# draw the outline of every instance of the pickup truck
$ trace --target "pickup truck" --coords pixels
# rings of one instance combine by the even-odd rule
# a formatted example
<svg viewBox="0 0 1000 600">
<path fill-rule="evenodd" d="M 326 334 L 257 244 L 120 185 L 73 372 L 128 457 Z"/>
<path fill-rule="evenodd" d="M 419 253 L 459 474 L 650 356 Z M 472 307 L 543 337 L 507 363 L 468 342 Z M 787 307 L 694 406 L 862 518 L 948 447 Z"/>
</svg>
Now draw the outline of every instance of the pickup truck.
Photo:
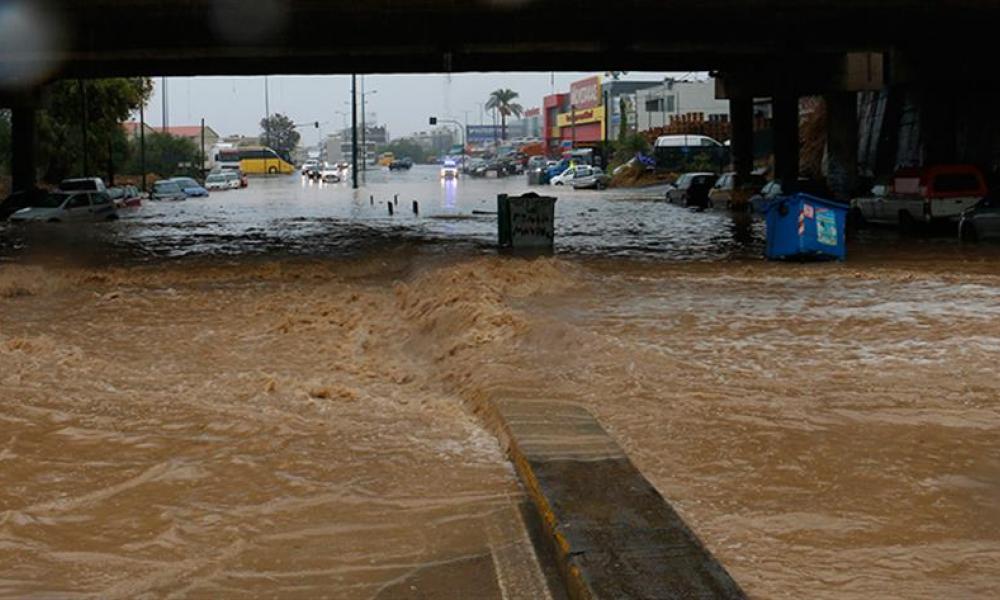
<svg viewBox="0 0 1000 600">
<path fill-rule="evenodd" d="M 908 168 L 897 171 L 883 193 L 851 200 L 852 215 L 861 222 L 879 223 L 909 227 L 917 224 L 938 221 L 957 222 L 963 212 L 987 195 L 988 191 L 984 177 L 977 167 L 970 165 L 934 165 L 921 168 Z"/>
</svg>

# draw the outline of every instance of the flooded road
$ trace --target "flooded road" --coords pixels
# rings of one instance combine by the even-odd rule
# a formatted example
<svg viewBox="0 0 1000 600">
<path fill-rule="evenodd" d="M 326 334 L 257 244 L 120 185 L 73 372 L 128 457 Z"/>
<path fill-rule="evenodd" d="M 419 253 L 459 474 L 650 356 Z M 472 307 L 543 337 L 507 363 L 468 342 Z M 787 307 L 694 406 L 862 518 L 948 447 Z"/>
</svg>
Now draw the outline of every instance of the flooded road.
<svg viewBox="0 0 1000 600">
<path fill-rule="evenodd" d="M 903 240 L 877 232 L 852 243 L 847 264 L 787 265 L 761 262 L 761 226 L 657 203 L 658 191 L 557 192 L 557 257 L 528 261 L 494 255 L 494 215 L 496 193 L 523 191 L 522 180 L 471 180 L 443 186 L 432 169 L 374 174 L 365 190 L 304 184 L 298 177 L 253 182 L 250 189 L 177 204 L 150 204 L 116 222 L 80 232 L 59 228 L 0 231 L 0 595 L 11 597 L 453 597 L 459 583 L 485 585 L 456 597 L 538 597 L 545 584 L 519 512 L 523 494 L 478 407 L 492 397 L 525 397 L 577 402 L 589 408 L 752 596 L 763 598 L 986 598 L 1000 595 L 1000 380 L 1000 274 L 996 247 L 963 248 L 949 239 Z M 399 193 L 399 211 L 390 219 L 384 202 Z M 420 200 L 420 216 L 408 213 L 413 199 Z"/>
</svg>

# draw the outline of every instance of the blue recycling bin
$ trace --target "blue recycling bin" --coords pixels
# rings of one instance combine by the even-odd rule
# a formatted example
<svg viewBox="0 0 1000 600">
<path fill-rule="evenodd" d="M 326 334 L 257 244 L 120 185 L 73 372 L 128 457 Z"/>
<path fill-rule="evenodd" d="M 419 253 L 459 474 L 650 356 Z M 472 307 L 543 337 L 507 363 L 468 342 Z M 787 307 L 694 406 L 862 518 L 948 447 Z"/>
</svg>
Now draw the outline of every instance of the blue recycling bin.
<svg viewBox="0 0 1000 600">
<path fill-rule="evenodd" d="M 766 236 L 766 256 L 770 259 L 829 259 L 844 260 L 846 256 L 845 229 L 848 206 L 803 193 L 797 193 L 790 196 L 781 196 L 769 202 L 765 208 Z"/>
</svg>

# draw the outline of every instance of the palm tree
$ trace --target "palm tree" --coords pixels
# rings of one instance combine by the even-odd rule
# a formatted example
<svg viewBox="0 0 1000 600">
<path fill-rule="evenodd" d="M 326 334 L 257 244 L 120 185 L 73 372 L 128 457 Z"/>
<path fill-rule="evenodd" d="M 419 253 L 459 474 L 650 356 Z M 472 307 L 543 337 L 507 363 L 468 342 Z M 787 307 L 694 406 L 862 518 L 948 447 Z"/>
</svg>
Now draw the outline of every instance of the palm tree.
<svg viewBox="0 0 1000 600">
<path fill-rule="evenodd" d="M 519 104 L 513 102 L 514 99 L 518 98 L 519 94 L 511 89 L 501 89 L 494 90 L 491 94 L 484 108 L 497 110 L 500 114 L 501 118 L 501 139 L 506 139 L 506 118 L 511 115 L 520 117 L 523 111 L 523 107 Z"/>
</svg>

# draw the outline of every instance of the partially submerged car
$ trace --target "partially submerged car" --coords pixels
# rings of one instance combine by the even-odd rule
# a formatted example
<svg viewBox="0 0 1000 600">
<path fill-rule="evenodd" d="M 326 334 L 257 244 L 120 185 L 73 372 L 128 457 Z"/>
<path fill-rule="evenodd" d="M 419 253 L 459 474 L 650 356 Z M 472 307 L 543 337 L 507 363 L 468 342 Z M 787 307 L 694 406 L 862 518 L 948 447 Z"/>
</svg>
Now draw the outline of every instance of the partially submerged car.
<svg viewBox="0 0 1000 600">
<path fill-rule="evenodd" d="M 206 189 L 194 179 L 189 177 L 175 177 L 170 180 L 178 184 L 178 185 L 187 197 L 207 197 L 209 194 L 208 190 Z"/>
<path fill-rule="evenodd" d="M 942 164 L 918 168 L 899 169 L 894 175 L 885 193 L 856 198 L 851 201 L 852 214 L 859 223 L 877 223 L 900 226 L 906 228 L 922 223 L 928 224 L 936 221 L 957 222 L 965 210 L 970 209 L 988 195 L 988 189 L 984 176 L 978 168 L 972 165 L 946 165 Z"/>
<path fill-rule="evenodd" d="M 971 242 L 990 239 L 1000 239 L 1000 196 L 988 195 L 971 208 L 963 211 L 959 220 L 958 228 L 959 236 L 962 241 Z"/>
<path fill-rule="evenodd" d="M 690 172 L 680 175 L 673 185 L 669 187 L 666 193 L 666 200 L 671 203 L 676 203 L 686 207 L 695 206 L 704 208 L 708 206 L 708 194 L 716 179 L 715 173 L 707 172 Z"/>
<path fill-rule="evenodd" d="M 34 188 L 27 190 L 14 192 L 0 203 L 0 221 L 4 221 L 16 212 L 26 207 L 33 206 L 38 202 L 44 200 L 49 193 L 48 191 L 38 188 Z"/>
<path fill-rule="evenodd" d="M 575 189 L 593 189 L 602 190 L 608 187 L 611 178 L 601 168 L 585 166 L 576 168 L 574 177 L 567 183 Z"/>
<path fill-rule="evenodd" d="M 187 199 L 187 195 L 176 182 L 169 180 L 161 180 L 155 182 L 150 193 L 150 199 L 157 201 L 182 201 Z"/>
<path fill-rule="evenodd" d="M 118 216 L 113 202 L 107 192 L 69 191 L 57 191 L 32 199 L 30 206 L 21 209 L 12 214 L 9 220 L 14 223 L 43 222 L 51 223 L 116 220 Z"/>
<path fill-rule="evenodd" d="M 236 181 L 237 178 L 235 174 L 230 175 L 222 172 L 216 172 L 208 175 L 206 179 L 205 186 L 209 191 L 222 191 L 230 189 L 233 189 L 232 181 Z"/>
<path fill-rule="evenodd" d="M 754 195 L 759 193 L 767 182 L 763 175 L 751 175 L 740 180 L 736 172 L 728 172 L 721 175 L 709 191 L 708 196 L 710 206 L 714 209 L 737 210 L 744 210 L 750 206 L 750 200 Z"/>
</svg>

